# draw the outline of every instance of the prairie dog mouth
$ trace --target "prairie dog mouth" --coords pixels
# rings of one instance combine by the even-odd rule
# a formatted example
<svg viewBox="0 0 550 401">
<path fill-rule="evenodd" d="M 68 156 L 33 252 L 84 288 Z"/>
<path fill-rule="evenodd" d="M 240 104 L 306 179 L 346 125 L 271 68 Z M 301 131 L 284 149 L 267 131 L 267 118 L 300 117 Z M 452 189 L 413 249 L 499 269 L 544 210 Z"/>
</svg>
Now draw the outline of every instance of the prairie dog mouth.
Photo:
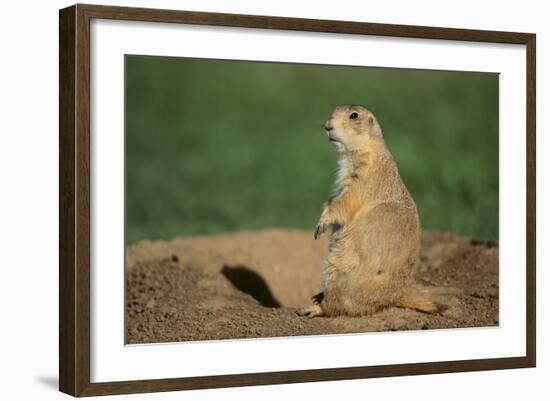
<svg viewBox="0 0 550 401">
<path fill-rule="evenodd" d="M 327 134 L 328 140 L 331 142 L 340 142 L 340 140 L 333 135 L 332 136 L 332 132 L 327 130 L 326 132 Z"/>
</svg>

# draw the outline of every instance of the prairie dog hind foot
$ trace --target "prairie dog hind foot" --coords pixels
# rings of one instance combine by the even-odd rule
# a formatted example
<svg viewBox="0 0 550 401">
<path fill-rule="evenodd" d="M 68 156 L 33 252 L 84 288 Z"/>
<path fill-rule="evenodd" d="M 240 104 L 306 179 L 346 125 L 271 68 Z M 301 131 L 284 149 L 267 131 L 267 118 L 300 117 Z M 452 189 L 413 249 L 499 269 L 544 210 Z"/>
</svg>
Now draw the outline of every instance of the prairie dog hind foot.
<svg viewBox="0 0 550 401">
<path fill-rule="evenodd" d="M 321 306 L 317 304 L 314 304 L 314 305 L 307 307 L 299 309 L 296 311 L 297 315 L 310 318 L 324 315 Z"/>
<path fill-rule="evenodd" d="M 302 308 L 295 312 L 300 316 L 309 317 L 324 316 L 324 313 L 321 304 L 324 299 L 324 293 L 320 292 L 312 297 L 313 305 L 308 307 Z"/>
</svg>

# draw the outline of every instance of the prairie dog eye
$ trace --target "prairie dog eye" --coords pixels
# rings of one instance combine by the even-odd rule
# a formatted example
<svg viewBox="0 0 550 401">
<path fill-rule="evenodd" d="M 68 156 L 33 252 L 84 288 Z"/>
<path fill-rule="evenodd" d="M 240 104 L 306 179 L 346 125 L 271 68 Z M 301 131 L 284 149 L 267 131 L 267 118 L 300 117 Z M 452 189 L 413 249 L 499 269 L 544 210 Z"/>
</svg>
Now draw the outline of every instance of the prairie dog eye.
<svg viewBox="0 0 550 401">
<path fill-rule="evenodd" d="M 356 112 L 352 112 L 349 116 L 350 119 L 357 119 L 358 117 L 358 113 Z"/>
</svg>

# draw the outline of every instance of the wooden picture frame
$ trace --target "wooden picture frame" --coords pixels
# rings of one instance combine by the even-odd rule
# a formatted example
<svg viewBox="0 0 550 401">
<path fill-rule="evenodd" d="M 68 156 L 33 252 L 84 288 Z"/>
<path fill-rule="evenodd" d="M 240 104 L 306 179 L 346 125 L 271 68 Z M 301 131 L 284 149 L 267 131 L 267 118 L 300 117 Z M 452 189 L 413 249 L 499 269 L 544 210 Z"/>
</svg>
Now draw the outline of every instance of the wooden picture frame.
<svg viewBox="0 0 550 401">
<path fill-rule="evenodd" d="M 536 362 L 535 193 L 535 58 L 536 38 L 534 34 L 351 22 L 243 15 L 86 5 L 75 5 L 61 10 L 59 17 L 60 39 L 60 105 L 60 169 L 59 216 L 60 220 L 59 355 L 59 387 L 62 392 L 75 396 L 85 396 L 272 384 L 367 378 L 534 367 Z M 119 20 L 174 23 L 216 26 L 350 34 L 515 44 L 526 45 L 527 105 L 526 133 L 527 153 L 526 280 L 526 356 L 514 357 L 359 367 L 354 367 L 209 376 L 92 383 L 90 377 L 90 181 L 90 23 L 93 18 Z"/>
</svg>

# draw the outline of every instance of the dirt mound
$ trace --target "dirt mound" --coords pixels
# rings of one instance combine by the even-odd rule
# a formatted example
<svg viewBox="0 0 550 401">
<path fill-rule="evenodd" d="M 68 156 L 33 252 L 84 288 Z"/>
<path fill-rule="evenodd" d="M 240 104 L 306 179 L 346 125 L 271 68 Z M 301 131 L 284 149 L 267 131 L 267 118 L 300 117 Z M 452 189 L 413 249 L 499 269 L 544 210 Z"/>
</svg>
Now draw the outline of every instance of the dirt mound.
<svg viewBox="0 0 550 401">
<path fill-rule="evenodd" d="M 295 315 L 295 309 L 310 304 L 312 295 L 318 293 L 321 287 L 321 269 L 327 250 L 326 238 L 315 242 L 311 233 L 297 230 L 263 230 L 261 231 L 178 239 L 168 242 L 143 241 L 127 249 L 126 291 L 126 319 L 127 343 L 145 343 L 323 334 L 377 331 L 412 330 L 498 325 L 498 244 L 473 240 L 447 234 L 430 232 L 424 233 L 422 253 L 417 275 L 418 282 L 429 288 L 437 287 L 438 301 L 449 307 L 439 315 L 430 315 L 415 311 L 391 307 L 367 317 L 306 318 Z"/>
</svg>

